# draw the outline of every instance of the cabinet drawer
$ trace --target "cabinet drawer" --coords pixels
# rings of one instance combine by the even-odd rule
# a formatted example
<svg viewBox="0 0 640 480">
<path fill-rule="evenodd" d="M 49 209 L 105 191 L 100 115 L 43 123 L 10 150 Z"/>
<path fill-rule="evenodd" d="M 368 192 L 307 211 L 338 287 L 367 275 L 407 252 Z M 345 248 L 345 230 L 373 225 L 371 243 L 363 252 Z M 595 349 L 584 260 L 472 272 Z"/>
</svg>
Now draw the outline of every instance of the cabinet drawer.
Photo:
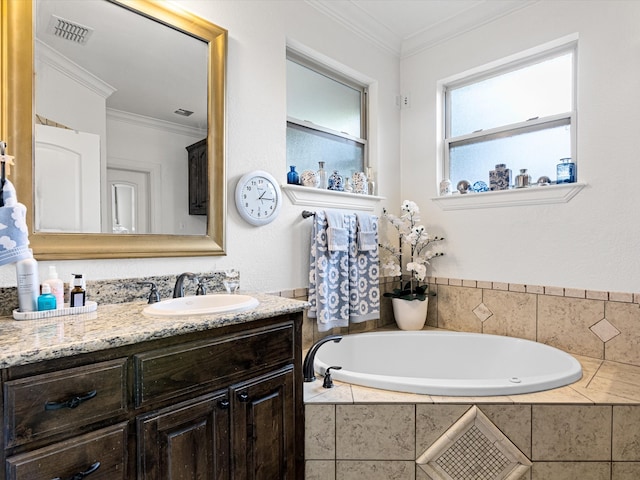
<svg viewBox="0 0 640 480">
<path fill-rule="evenodd" d="M 143 353 L 135 356 L 136 407 L 152 401 L 159 401 L 189 393 L 194 394 L 208 391 L 228 385 L 241 375 L 246 375 L 261 369 L 292 362 L 294 357 L 294 328 L 292 322 L 273 327 L 253 330 L 245 333 L 214 339 L 193 342 L 170 348 Z"/>
<path fill-rule="evenodd" d="M 126 358 L 98 363 L 6 382 L 4 386 L 6 428 L 6 445 L 10 447 L 55 434 L 65 430 L 86 425 L 115 416 L 126 411 Z"/>
<path fill-rule="evenodd" d="M 79 474 L 94 470 L 86 477 L 92 480 L 114 480 L 127 478 L 127 423 L 122 423 L 62 442 L 29 452 L 9 457 L 6 462 L 7 480 L 16 480 L 85 478 Z"/>
</svg>

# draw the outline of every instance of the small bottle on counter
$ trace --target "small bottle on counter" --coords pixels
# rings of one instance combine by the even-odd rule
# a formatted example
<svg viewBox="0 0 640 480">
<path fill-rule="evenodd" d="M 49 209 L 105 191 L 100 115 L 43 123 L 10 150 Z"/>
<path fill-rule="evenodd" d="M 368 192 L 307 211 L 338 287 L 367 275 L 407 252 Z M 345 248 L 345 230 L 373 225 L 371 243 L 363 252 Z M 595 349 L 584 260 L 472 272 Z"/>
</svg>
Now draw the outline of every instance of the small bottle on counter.
<svg viewBox="0 0 640 480">
<path fill-rule="evenodd" d="M 37 301 L 39 294 L 39 278 L 37 261 L 32 257 L 16 262 L 17 288 L 20 312 L 30 312 L 37 311 Z"/>
<path fill-rule="evenodd" d="M 59 277 L 55 266 L 50 264 L 49 269 L 49 278 L 43 282 L 43 290 L 46 283 L 50 288 L 50 293 L 53 294 L 56 299 L 56 306 L 55 308 L 59 309 L 64 308 L 64 283 Z"/>
<path fill-rule="evenodd" d="M 37 311 L 55 310 L 57 303 L 56 297 L 51 293 L 51 288 L 49 284 L 43 282 L 42 289 L 42 294 L 38 296 L 37 301 Z"/>
<path fill-rule="evenodd" d="M 83 287 L 83 274 L 74 274 L 73 288 L 70 292 L 70 307 L 80 307 L 85 306 L 85 290 Z"/>
</svg>

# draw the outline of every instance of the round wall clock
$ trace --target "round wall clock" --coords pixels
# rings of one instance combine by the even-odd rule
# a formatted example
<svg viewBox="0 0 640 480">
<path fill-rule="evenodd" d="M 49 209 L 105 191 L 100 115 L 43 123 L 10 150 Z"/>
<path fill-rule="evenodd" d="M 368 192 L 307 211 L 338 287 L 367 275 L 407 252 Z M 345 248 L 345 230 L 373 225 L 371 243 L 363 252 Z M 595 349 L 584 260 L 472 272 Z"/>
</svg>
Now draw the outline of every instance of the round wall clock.
<svg viewBox="0 0 640 480">
<path fill-rule="evenodd" d="M 250 224 L 259 226 L 264 225 L 274 220 L 277 216 L 281 207 L 282 201 L 282 195 L 278 183 L 272 175 L 264 171 L 258 170 L 247 173 L 241 177 L 236 187 L 235 194 L 235 200 L 237 209 L 242 218 Z"/>
</svg>

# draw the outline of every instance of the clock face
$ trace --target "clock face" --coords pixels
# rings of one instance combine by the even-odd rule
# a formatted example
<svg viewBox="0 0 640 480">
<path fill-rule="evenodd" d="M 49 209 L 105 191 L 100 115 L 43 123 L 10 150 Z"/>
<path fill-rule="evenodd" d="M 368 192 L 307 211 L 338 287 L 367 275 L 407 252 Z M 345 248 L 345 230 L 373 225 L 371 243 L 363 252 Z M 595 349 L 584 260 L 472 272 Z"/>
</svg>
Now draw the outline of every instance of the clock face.
<svg viewBox="0 0 640 480">
<path fill-rule="evenodd" d="M 240 214 L 245 220 L 254 225 L 262 225 L 270 222 L 276 217 L 279 211 L 281 203 L 281 194 L 277 183 L 273 177 L 265 172 L 254 172 L 244 176 L 239 182 L 236 189 L 236 205 Z"/>
</svg>

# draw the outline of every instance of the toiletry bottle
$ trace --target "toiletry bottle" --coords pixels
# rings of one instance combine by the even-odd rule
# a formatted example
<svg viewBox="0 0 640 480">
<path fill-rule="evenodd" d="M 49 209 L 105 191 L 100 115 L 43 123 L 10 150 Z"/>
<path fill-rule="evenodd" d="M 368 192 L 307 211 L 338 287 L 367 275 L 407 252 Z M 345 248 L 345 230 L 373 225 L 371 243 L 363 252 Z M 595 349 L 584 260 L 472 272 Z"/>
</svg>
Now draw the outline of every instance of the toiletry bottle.
<svg viewBox="0 0 640 480">
<path fill-rule="evenodd" d="M 318 188 L 323 189 L 327 189 L 328 187 L 328 178 L 327 173 L 324 169 L 325 162 L 321 161 L 319 163 L 319 170 L 317 171 L 317 175 L 319 180 L 319 184 Z"/>
<path fill-rule="evenodd" d="M 51 293 L 51 288 L 49 284 L 43 282 L 42 287 L 42 294 L 38 296 L 37 301 L 37 310 L 39 311 L 52 310 L 56 309 L 57 301 L 56 297 Z"/>
<path fill-rule="evenodd" d="M 39 279 L 37 261 L 32 257 L 16 262 L 17 284 L 19 307 L 20 312 L 31 312 L 37 310 L 37 299 L 39 295 Z"/>
<path fill-rule="evenodd" d="M 64 307 L 64 283 L 59 277 L 55 266 L 51 265 L 49 267 L 49 278 L 43 282 L 43 287 L 45 284 L 49 285 L 51 294 L 55 295 L 56 301 L 56 308 L 60 309 Z"/>
<path fill-rule="evenodd" d="M 83 278 L 82 274 L 74 274 L 73 288 L 70 293 L 70 307 L 81 307 L 85 305 L 85 290 L 82 285 L 83 285 Z"/>
</svg>

